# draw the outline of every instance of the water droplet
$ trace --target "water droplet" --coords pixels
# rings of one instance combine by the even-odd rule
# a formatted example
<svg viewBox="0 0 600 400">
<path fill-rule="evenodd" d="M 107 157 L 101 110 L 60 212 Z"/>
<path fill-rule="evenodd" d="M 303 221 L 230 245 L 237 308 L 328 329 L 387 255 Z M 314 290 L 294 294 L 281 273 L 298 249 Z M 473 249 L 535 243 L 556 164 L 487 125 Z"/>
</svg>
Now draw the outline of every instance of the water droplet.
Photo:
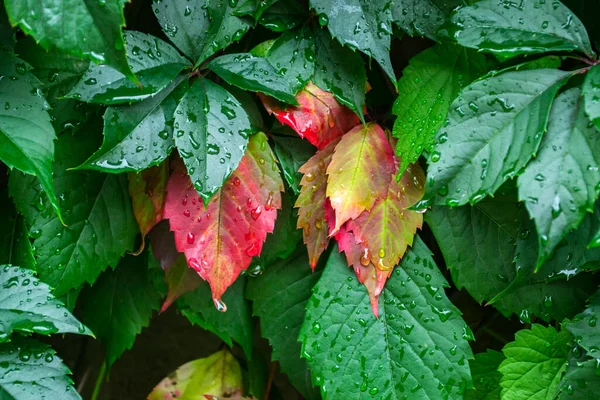
<svg viewBox="0 0 600 400">
<path fill-rule="evenodd" d="M 221 312 L 225 312 L 227 311 L 227 307 L 226 304 L 219 299 L 215 298 L 213 298 L 213 302 L 217 310 Z"/>
<path fill-rule="evenodd" d="M 195 237 L 193 233 L 189 232 L 187 236 L 187 243 L 191 245 L 192 244 L 194 243 L 195 239 Z"/>
</svg>

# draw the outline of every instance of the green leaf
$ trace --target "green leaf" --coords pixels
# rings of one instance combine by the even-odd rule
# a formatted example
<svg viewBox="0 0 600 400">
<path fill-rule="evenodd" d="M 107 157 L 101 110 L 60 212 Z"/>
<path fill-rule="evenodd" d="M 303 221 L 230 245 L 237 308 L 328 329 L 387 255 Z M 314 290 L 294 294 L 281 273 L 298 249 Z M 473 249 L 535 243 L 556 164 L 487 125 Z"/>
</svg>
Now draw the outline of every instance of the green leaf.
<svg viewBox="0 0 600 400">
<path fill-rule="evenodd" d="M 296 92 L 290 86 L 288 80 L 281 76 L 277 70 L 264 58 L 260 57 L 256 57 L 248 53 L 241 53 L 237 54 L 229 54 L 221 56 L 212 61 L 206 66 L 228 83 L 245 90 L 264 93 L 279 100 L 287 103 L 296 105 L 298 104 L 294 96 Z"/>
<path fill-rule="evenodd" d="M 131 202 L 129 197 L 127 179 L 125 175 L 102 175 L 96 172 L 66 171 L 82 163 L 98 145 L 93 133 L 98 124 L 98 120 L 92 120 L 83 129 L 87 129 L 86 134 L 78 135 L 63 134 L 57 142 L 56 149 L 56 159 L 53 169 L 57 192 L 61 200 L 61 205 L 66 211 L 64 218 L 65 226 L 51 213 L 44 193 L 39 190 L 33 179 L 18 173 L 11 173 L 9 190 L 19 211 L 23 215 L 33 237 L 39 277 L 54 288 L 55 295 L 60 296 L 86 282 L 92 283 L 108 265 L 115 266 L 122 255 L 127 251 L 132 251 L 135 237 L 138 232 L 137 224 L 132 213 Z"/>
<path fill-rule="evenodd" d="M 316 150 L 309 142 L 297 136 L 288 137 L 286 136 L 273 136 L 273 149 L 279 161 L 281 167 L 283 171 L 283 175 L 288 185 L 297 196 L 300 192 L 300 182 L 302 178 L 302 174 L 298 170 L 303 165 L 315 154 Z"/>
<path fill-rule="evenodd" d="M 204 280 L 194 291 L 185 294 L 176 301 L 177 308 L 192 323 L 212 332 L 231 347 L 233 346 L 232 340 L 240 344 L 248 360 L 252 358 L 252 338 L 253 326 L 248 302 L 244 298 L 245 279 L 242 277 L 235 282 L 225 293 L 221 299 L 226 306 L 228 311 L 222 312 L 217 309 L 213 301 L 209 284 Z"/>
<path fill-rule="evenodd" d="M 180 55 L 177 50 L 157 37 L 136 31 L 127 31 L 124 36 L 127 47 L 127 57 L 133 71 L 138 79 L 139 83 L 132 82 L 120 72 L 106 65 L 99 65 L 91 64 L 89 68 L 67 96 L 82 101 L 109 105 L 136 102 L 155 95 L 163 89 L 185 68 L 190 66 L 190 62 Z"/>
<path fill-rule="evenodd" d="M 283 32 L 290 30 L 299 25 L 308 18 L 307 11 L 295 0 L 279 1 L 264 11 L 258 22 L 263 26 L 275 32 Z"/>
<path fill-rule="evenodd" d="M 47 335 L 53 333 L 75 333 L 91 335 L 90 331 L 84 326 L 70 313 L 65 310 L 65 306 L 52 295 L 49 286 L 35 278 L 34 271 L 15 266 L 3 265 L 0 268 L 0 285 L 2 289 L 0 293 L 0 342 L 10 341 L 10 335 L 14 332 L 35 333 Z"/>
<path fill-rule="evenodd" d="M 136 80 L 134 73 L 128 64 L 125 49 L 125 44 L 121 29 L 125 24 L 123 9 L 125 4 L 125 0 L 110 0 L 93 2 L 84 0 L 65 0 L 57 4 L 51 0 L 32 1 L 12 0 L 6 0 L 5 5 L 10 20 L 13 25 L 17 25 L 26 33 L 31 35 L 45 48 L 49 50 L 53 48 L 109 66 L 115 69 L 132 81 Z"/>
<path fill-rule="evenodd" d="M 474 360 L 470 360 L 470 367 L 475 389 L 466 390 L 465 395 L 465 400 L 499 400 L 501 391 L 500 381 L 503 375 L 497 369 L 498 367 L 505 358 L 502 353 L 494 350 L 488 350 L 484 353 L 476 354 Z"/>
<path fill-rule="evenodd" d="M 583 93 L 585 110 L 588 116 L 596 125 L 600 130 L 600 65 L 593 65 L 590 69 L 586 76 L 582 89 Z"/>
<path fill-rule="evenodd" d="M 56 136 L 47 111 L 50 107 L 39 90 L 40 81 L 28 71 L 29 67 L 19 59 L 7 53 L 0 53 L 0 74 L 4 79 L 0 79 L 0 97 L 3 103 L 0 109 L 0 160 L 10 168 L 15 168 L 24 173 L 36 176 L 58 216 L 62 217 L 53 184 L 52 169 L 52 162 L 54 158 L 54 141 Z"/>
<path fill-rule="evenodd" d="M 17 214 L 14 205 L 8 195 L 8 188 L 5 186 L 0 192 L 0 226 L 4 227 L 0 233 L 0 264 L 7 264 L 18 265 L 24 268 L 36 271 L 36 262 L 33 255 L 33 251 L 26 226 L 23 217 Z"/>
<path fill-rule="evenodd" d="M 580 20 L 566 7 L 559 1 L 534 0 L 516 3 L 499 2 L 495 0 L 482 0 L 471 6 L 467 6 L 459 9 L 451 16 L 451 24 L 450 33 L 460 45 L 492 53 L 502 58 L 512 57 L 524 54 L 535 54 L 556 51 L 580 51 L 591 57 L 594 56 L 586 30 Z"/>
<path fill-rule="evenodd" d="M 598 375 L 598 364 L 597 360 L 580 361 L 572 356 L 568 361 L 566 371 L 561 381 L 558 389 L 560 392 L 556 398 L 559 400 L 586 400 L 595 398 L 600 390 L 600 375 Z"/>
<path fill-rule="evenodd" d="M 319 23 L 327 26 L 332 36 L 338 40 L 341 44 L 360 51 L 377 61 L 389 78 L 395 84 L 396 80 L 389 54 L 390 48 L 392 25 L 392 0 L 310 0 L 309 4 L 319 16 Z"/>
<path fill-rule="evenodd" d="M 530 330 L 522 330 L 516 333 L 514 342 L 508 343 L 502 350 L 507 359 L 500 364 L 499 370 L 503 376 L 500 383 L 502 387 L 502 399 L 552 399 L 565 367 L 569 350 L 570 333 L 564 331 L 558 332 L 552 327 L 544 327 L 535 323 Z"/>
<path fill-rule="evenodd" d="M 2 369 L 2 375 L 0 375 L 0 397 L 4 400 L 24 400 L 53 398 L 63 400 L 82 400 L 73 386 L 73 382 L 70 376 L 71 372 L 50 346 L 32 339 L 16 338 L 13 342 L 0 344 L 0 365 Z"/>
<path fill-rule="evenodd" d="M 311 400 L 319 398 L 317 389 L 312 387 L 310 373 L 306 360 L 300 358 L 301 346 L 297 339 L 305 314 L 305 309 L 311 294 L 311 290 L 320 278 L 322 269 L 318 268 L 312 273 L 306 252 L 302 247 L 287 259 L 278 261 L 268 266 L 261 276 L 249 280 L 246 295 L 252 302 L 253 315 L 260 318 L 262 336 L 268 339 L 273 348 L 272 359 L 279 362 L 282 372 L 286 373 L 292 383 L 301 393 L 304 397 Z"/>
<path fill-rule="evenodd" d="M 392 9 L 392 13 L 395 25 L 411 36 L 424 36 L 436 41 L 440 41 L 441 37 L 436 30 L 446 21 L 448 17 L 455 8 L 460 5 L 464 5 L 465 2 L 461 0 L 396 0 Z"/>
<path fill-rule="evenodd" d="M 452 104 L 447 124 L 438 132 L 437 144 L 431 155 L 424 199 L 418 206 L 434 203 L 456 206 L 479 201 L 487 195 L 492 194 L 507 180 L 519 173 L 537 150 L 546 126 L 549 110 L 555 95 L 571 73 L 558 70 L 540 69 L 507 72 L 480 80 L 466 87 Z"/>
<path fill-rule="evenodd" d="M 270 48 L 266 56 L 267 61 L 287 80 L 290 87 L 294 93 L 302 89 L 311 78 L 315 69 L 315 45 L 313 36 L 311 30 L 306 26 L 296 31 L 287 31 L 276 40 L 274 42 Z"/>
<path fill-rule="evenodd" d="M 425 220 L 432 230 L 443 254 L 446 265 L 450 270 L 453 282 L 458 289 L 465 288 L 478 303 L 491 299 L 503 290 L 515 276 L 515 268 L 512 261 L 515 251 L 515 242 L 519 233 L 519 219 L 520 213 L 515 192 L 505 185 L 496 194 L 494 198 L 486 198 L 477 204 L 454 208 L 442 206 L 435 206 L 425 214 Z"/>
<path fill-rule="evenodd" d="M 597 326 L 598 317 L 600 316 L 600 294 L 597 292 L 589 301 L 587 308 L 581 313 L 574 317 L 572 321 L 566 321 L 562 324 L 564 328 L 573 334 L 578 345 L 585 349 L 589 356 L 600 360 L 600 326 Z"/>
<path fill-rule="evenodd" d="M 102 146 L 81 165 L 76 169 L 91 169 L 111 173 L 116 173 L 132 171 L 137 172 L 161 163 L 170 153 L 174 146 L 173 131 L 174 112 L 178 101 L 187 87 L 187 76 L 182 74 L 156 95 L 134 104 L 108 107 L 104 115 L 104 140 Z"/>
<path fill-rule="evenodd" d="M 402 159 L 398 174 L 402 174 L 408 165 L 417 161 L 423 151 L 432 152 L 436 133 L 445 120 L 451 103 L 456 97 L 461 89 L 486 72 L 486 60 L 482 55 L 460 47 L 445 44 L 432 47 L 420 53 L 411 59 L 409 65 L 404 70 L 398 84 L 398 91 L 399 95 L 394 104 L 393 113 L 398 116 L 394 124 L 393 136 L 397 138 L 396 153 Z"/>
<path fill-rule="evenodd" d="M 55 49 L 50 52 L 39 45 L 30 37 L 26 37 L 18 41 L 15 51 L 28 63 L 34 67 L 33 72 L 42 83 L 41 87 L 51 108 L 49 112 L 52 124 L 57 134 L 71 128 L 78 127 L 89 118 L 90 114 L 97 110 L 97 106 L 85 104 L 69 98 L 63 98 L 73 87 L 88 68 L 90 63 L 70 54 L 59 51 Z"/>
<path fill-rule="evenodd" d="M 175 132 L 175 143 L 182 158 L 195 188 L 207 204 L 212 195 L 218 191 L 224 182 L 237 167 L 245 151 L 249 136 L 252 131 L 249 119 L 244 109 L 237 99 L 223 88 L 206 79 L 197 79 L 182 98 L 175 112 L 174 128 Z"/>
<path fill-rule="evenodd" d="M 303 344 L 303 357 L 308 360 L 313 376 L 313 382 L 321 386 L 323 398 L 360 398 L 363 392 L 383 398 L 402 398 L 407 392 L 420 399 L 461 398 L 463 390 L 472 385 L 467 360 L 473 357 L 467 341 L 473 338 L 470 329 L 462 319 L 460 313 L 445 296 L 444 289 L 448 284 L 432 259 L 430 251 L 418 238 L 392 274 L 381 295 L 379 319 L 375 318 L 370 308 L 367 291 L 358 281 L 347 265 L 345 258 L 334 249 L 308 303 L 306 315 L 299 337 Z"/>
<path fill-rule="evenodd" d="M 109 270 L 103 273 L 91 287 L 84 290 L 81 297 L 81 305 L 83 312 L 83 319 L 100 341 L 104 344 L 106 361 L 109 368 L 127 349 L 132 348 L 136 336 L 141 332 L 142 328 L 148 326 L 153 311 L 157 311 L 160 307 L 160 294 L 156 291 L 148 270 L 147 254 L 139 256 L 128 255 L 123 258 L 115 270 Z"/>
<path fill-rule="evenodd" d="M 323 90 L 331 92 L 338 101 L 352 110 L 364 121 L 363 115 L 365 106 L 365 98 L 367 79 L 363 59 L 359 54 L 343 47 L 335 40 L 323 29 L 316 29 L 316 55 L 317 53 L 314 79 L 314 83 Z"/>
<path fill-rule="evenodd" d="M 552 254 L 553 250 L 569 231 L 577 228 L 588 212 L 593 212 L 594 204 L 600 192 L 600 133 L 585 115 L 580 89 L 574 88 L 559 95 L 554 103 L 550 113 L 547 131 L 544 135 L 536 158 L 529 163 L 518 179 L 519 191 L 519 199 L 524 201 L 529 213 L 535 222 L 539 238 L 538 265 Z"/>
</svg>

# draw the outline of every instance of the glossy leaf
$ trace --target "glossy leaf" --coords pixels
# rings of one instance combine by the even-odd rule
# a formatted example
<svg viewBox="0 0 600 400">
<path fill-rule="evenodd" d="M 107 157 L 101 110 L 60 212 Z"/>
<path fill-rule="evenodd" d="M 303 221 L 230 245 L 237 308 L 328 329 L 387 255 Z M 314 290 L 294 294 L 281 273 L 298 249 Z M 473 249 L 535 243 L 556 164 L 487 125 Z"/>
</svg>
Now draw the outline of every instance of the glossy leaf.
<svg viewBox="0 0 600 400">
<path fill-rule="evenodd" d="M 585 349 L 588 355 L 595 358 L 596 360 L 600 359 L 600 331 L 597 326 L 597 321 L 600 314 L 600 296 L 597 292 L 589 301 L 587 308 L 581 313 L 574 317 L 572 321 L 565 321 L 563 324 L 564 329 L 573 334 L 578 345 Z"/>
<path fill-rule="evenodd" d="M 424 399 L 456 398 L 471 382 L 467 360 L 473 357 L 467 341 L 473 336 L 458 311 L 445 296 L 443 289 L 448 284 L 434 263 L 429 249 L 418 239 L 393 273 L 381 295 L 380 314 L 378 320 L 373 316 L 367 301 L 367 293 L 346 267 L 343 257 L 334 249 L 319 281 L 313 289 L 313 294 L 307 305 L 307 312 L 299 337 L 302 342 L 303 356 L 309 362 L 313 375 L 313 383 L 320 385 L 323 399 L 338 398 L 358 399 L 365 393 L 383 398 L 400 398 L 407 392 Z"/>
<path fill-rule="evenodd" d="M 326 193 L 335 212 L 336 223 L 333 231 L 334 235 L 346 221 L 356 218 L 364 211 L 369 211 L 378 199 L 386 197 L 391 176 L 395 171 L 393 151 L 384 131 L 379 125 L 372 123 L 358 126 L 346 133 L 336 147 L 331 162 L 327 168 L 328 182 Z"/>
<path fill-rule="evenodd" d="M 543 399 L 552 397 L 563 373 L 569 350 L 570 334 L 564 331 L 558 332 L 552 327 L 544 327 L 535 323 L 530 329 L 525 329 L 516 333 L 514 342 L 508 343 L 502 350 L 506 358 L 500 365 L 499 370 L 503 376 L 500 382 L 502 388 L 502 398 L 529 399 L 539 398 Z"/>
<path fill-rule="evenodd" d="M 295 97 L 300 106 L 282 106 L 274 99 L 264 96 L 260 96 L 267 111 L 275 116 L 281 123 L 289 126 L 303 138 L 307 139 L 311 144 L 321 149 L 347 132 L 361 122 L 356 115 L 349 109 L 337 102 L 331 93 L 322 90 L 312 83 L 308 83 Z"/>
<path fill-rule="evenodd" d="M 310 0 L 309 3 L 318 15 L 321 25 L 326 25 L 332 36 L 337 39 L 340 43 L 353 49 L 357 49 L 370 57 L 375 59 L 394 84 L 396 80 L 390 59 L 390 36 L 392 29 L 392 11 L 393 3 L 388 0 L 344 0 L 340 1 L 326 0 Z"/>
<path fill-rule="evenodd" d="M 70 313 L 64 310 L 64 305 L 53 296 L 49 287 L 35 276 L 33 271 L 24 269 L 16 266 L 2 265 L 0 269 L 0 285 L 3 289 L 0 293 L 0 342 L 9 341 L 12 332 L 35 333 L 47 335 L 53 333 L 75 333 L 91 335 L 91 332 Z"/>
<path fill-rule="evenodd" d="M 5 105 L 0 108 L 0 160 L 10 168 L 15 168 L 27 174 L 36 176 L 59 218 L 61 218 L 60 208 L 53 184 L 52 169 L 52 163 L 54 159 L 54 141 L 56 136 L 47 111 L 50 107 L 39 90 L 40 82 L 30 73 L 27 65 L 19 59 L 6 53 L 0 53 L 0 74 L 3 78 L 0 82 L 0 97 Z"/>
<path fill-rule="evenodd" d="M 263 26 L 275 32 L 283 32 L 294 28 L 306 20 L 307 16 L 306 10 L 296 1 L 278 1 L 263 12 L 258 22 Z"/>
<path fill-rule="evenodd" d="M 325 208 L 327 181 L 327 176 L 326 172 L 329 165 L 335 148 L 339 140 L 336 140 L 318 152 L 305 163 L 298 171 L 303 174 L 301 182 L 301 190 L 295 205 L 298 210 L 298 222 L 297 227 L 303 231 L 303 239 L 308 251 L 310 265 L 313 270 L 316 266 L 320 256 L 327 247 L 329 243 L 329 233 L 325 219 Z"/>
<path fill-rule="evenodd" d="M 437 31 L 444 23 L 456 7 L 460 5 L 464 5 L 465 2 L 460 0 L 396 0 L 392 9 L 392 13 L 395 25 L 411 36 L 423 36 L 439 42 L 441 38 Z"/>
<path fill-rule="evenodd" d="M 409 66 L 404 69 L 403 74 L 398 83 L 398 96 L 393 107 L 393 113 L 397 116 L 393 130 L 393 136 L 398 139 L 396 147 L 396 154 L 400 157 L 401 163 L 399 170 L 401 175 L 408 165 L 417 161 L 423 151 L 431 153 L 434 146 L 436 133 L 445 121 L 451 103 L 456 97 L 461 89 L 480 76 L 486 71 L 486 60 L 482 55 L 457 46 L 445 44 L 432 47 L 411 58 Z"/>
<path fill-rule="evenodd" d="M 109 66 L 120 72 L 131 80 L 135 81 L 134 71 L 128 64 L 125 49 L 125 43 L 121 29 L 125 24 L 123 13 L 125 1 L 121 0 L 109 0 L 101 2 L 90 2 L 83 0 L 66 0 L 58 5 L 51 0 L 34 1 L 6 0 L 5 5 L 10 20 L 13 25 L 18 25 L 26 33 L 31 35 L 45 48 L 49 50 L 53 48 Z"/>
<path fill-rule="evenodd" d="M 241 278 L 236 280 L 223 297 L 223 302 L 228 305 L 228 311 L 217 310 L 213 302 L 210 288 L 208 284 L 202 281 L 194 290 L 184 294 L 177 300 L 176 304 L 179 311 L 192 323 L 212 332 L 224 341 L 228 346 L 233 347 L 233 340 L 240 345 L 248 360 L 252 360 L 252 351 L 253 329 L 249 304 L 244 297 L 245 279 Z"/>
<path fill-rule="evenodd" d="M 148 400 L 161 400 L 179 398 L 199 399 L 204 398 L 227 398 L 239 396 L 243 390 L 243 383 L 241 367 L 233 355 L 228 350 L 222 350 L 208 357 L 195 360 L 182 365 L 175 371 L 171 373 L 158 384 L 148 396 Z"/>
<path fill-rule="evenodd" d="M 308 161 L 315 153 L 316 149 L 309 143 L 297 137 L 277 136 L 272 136 L 273 144 L 273 149 L 278 159 L 283 172 L 283 177 L 296 196 L 300 193 L 300 182 L 303 176 L 299 171 L 300 167 Z"/>
<path fill-rule="evenodd" d="M 538 265 L 552 254 L 553 250 L 569 231 L 577 228 L 587 213 L 593 211 L 594 204 L 600 192 L 600 133 L 585 114 L 580 90 L 575 88 L 567 91 L 557 97 L 551 110 L 548 125 L 548 130 L 545 134 L 536 158 L 529 163 L 518 180 L 520 200 L 524 201 L 529 213 L 535 222 L 539 238 Z"/>
<path fill-rule="evenodd" d="M 570 73 L 558 70 L 540 69 L 507 72 L 480 80 L 466 87 L 452 104 L 447 125 L 438 131 L 437 144 L 430 157 L 431 166 L 428 171 L 425 200 L 421 206 L 433 203 L 454 206 L 478 202 L 489 194 L 493 194 L 505 181 L 519 173 L 536 152 L 545 130 L 550 106 L 559 88 L 564 84 Z"/>
<path fill-rule="evenodd" d="M 451 33 L 461 46 L 474 48 L 480 51 L 490 52 L 501 57 L 510 57 L 526 54 L 534 54 L 555 51 L 580 51 L 590 56 L 594 54 L 585 28 L 579 19 L 566 7 L 560 1 L 548 2 L 541 0 L 536 0 L 519 3 L 505 3 L 492 0 L 482 0 L 473 5 L 464 7 L 456 11 L 451 18 L 452 26 Z"/>
<path fill-rule="evenodd" d="M 175 112 L 175 142 L 195 188 L 206 203 L 220 189 L 224 182 L 238 166 L 246 148 L 248 137 L 252 131 L 249 119 L 245 111 L 237 99 L 223 88 L 208 80 L 203 79 L 195 81 L 183 97 Z"/>
<path fill-rule="evenodd" d="M 272 45 L 267 53 L 266 58 L 279 74 L 287 80 L 293 92 L 297 92 L 304 87 L 311 78 L 314 72 L 315 66 L 315 45 L 312 33 L 306 26 L 296 31 L 288 31 L 281 35 Z"/>
<path fill-rule="evenodd" d="M 64 400 L 82 400 L 73 385 L 73 381 L 70 376 L 71 372 L 50 346 L 32 339 L 16 338 L 13 342 L 0 344 L 0 364 L 3 368 L 0 377 L 0 395 L 7 400 L 20 400 L 54 398 Z"/>
<path fill-rule="evenodd" d="M 276 210 L 281 208 L 281 193 L 283 186 L 275 158 L 267 144 L 267 138 L 262 132 L 250 138 L 246 152 L 237 169 L 226 182 L 220 191 L 212 197 L 206 206 L 196 193 L 185 170 L 180 166 L 176 168 L 168 183 L 164 217 L 170 220 L 170 228 L 175 234 L 177 249 L 185 253 L 189 265 L 197 271 L 203 279 L 209 281 L 216 305 L 221 309 L 225 306 L 219 301 L 223 293 L 250 264 L 252 257 L 260 254 L 267 234 L 273 231 L 276 215 Z"/>
<path fill-rule="evenodd" d="M 596 125 L 600 130 L 600 65 L 596 65 L 591 67 L 587 74 L 582 88 L 584 100 L 584 105 L 587 115 Z"/>
<path fill-rule="evenodd" d="M 138 173 L 131 173 L 128 175 L 129 189 L 129 193 L 132 200 L 132 209 L 140 230 L 143 239 L 157 223 L 162 220 L 163 211 L 166 194 L 166 184 L 168 179 L 169 169 L 168 161 L 161 164 L 150 168 Z"/>
<path fill-rule="evenodd" d="M 316 269 L 313 273 L 307 266 L 309 261 L 304 251 L 300 249 L 288 258 L 269 265 L 261 276 L 249 280 L 246 292 L 246 296 L 252 301 L 252 311 L 253 315 L 260 318 L 261 326 L 261 334 L 268 339 L 273 348 L 272 359 L 278 361 L 283 372 L 287 374 L 291 382 L 305 398 L 313 400 L 319 398 L 317 389 L 313 388 L 307 362 L 300 357 L 301 351 L 301 346 L 297 339 L 305 314 L 305 308 L 311 295 L 311 290 L 320 278 L 322 269 Z"/>
<path fill-rule="evenodd" d="M 133 346 L 136 336 L 141 332 L 142 328 L 148 326 L 152 313 L 160 308 L 160 295 L 156 291 L 149 275 L 146 255 L 136 256 L 128 255 L 121 260 L 115 270 L 109 270 L 103 273 L 91 288 L 84 290 L 81 301 L 82 305 L 84 322 L 89 326 L 96 336 L 104 344 L 106 362 L 109 367 L 127 350 Z"/>
<path fill-rule="evenodd" d="M 122 255 L 127 251 L 132 251 L 135 237 L 138 230 L 132 211 L 127 186 L 127 178 L 123 175 L 101 175 L 95 172 L 67 171 L 82 162 L 98 145 L 93 135 L 79 135 L 63 134 L 57 142 L 55 155 L 56 159 L 53 169 L 56 188 L 63 208 L 69 211 L 64 215 L 65 226 L 51 211 L 46 196 L 35 184 L 32 178 L 16 173 L 11 174 L 9 186 L 9 190 L 19 211 L 23 215 L 33 241 L 40 279 L 54 288 L 54 294 L 60 296 L 81 285 L 86 282 L 92 283 L 108 265 L 115 266 Z M 92 132 L 96 122 L 92 121 L 85 126 Z"/>
<path fill-rule="evenodd" d="M 560 392 L 556 399 L 563 400 L 567 399 L 576 400 L 585 400 L 594 398 L 600 389 L 600 376 L 596 373 L 597 369 L 597 360 L 591 360 L 589 359 L 581 361 L 572 357 L 568 361 L 566 371 L 561 381 L 558 391 Z"/>
<path fill-rule="evenodd" d="M 365 262 L 363 258 L 368 260 L 380 270 L 388 271 L 398 264 L 409 246 L 412 246 L 416 231 L 422 227 L 423 215 L 407 209 L 421 199 L 423 193 L 425 177 L 423 172 L 417 164 L 408 167 L 399 181 L 392 177 L 386 197 L 377 200 L 370 211 L 365 211 L 356 218 L 347 222 L 347 229 L 353 232 L 356 242 L 361 246 L 361 263 Z"/>
<path fill-rule="evenodd" d="M 264 93 L 288 104 L 297 104 L 296 100 L 294 96 L 296 92 L 290 85 L 287 79 L 280 75 L 278 71 L 264 58 L 254 56 L 248 53 L 241 53 L 237 54 L 228 54 L 216 58 L 207 64 L 207 67 L 228 83 L 245 90 Z"/>
<path fill-rule="evenodd" d="M 139 82 L 133 82 L 120 72 L 106 65 L 99 65 L 91 64 L 89 68 L 67 96 L 82 101 L 109 105 L 136 102 L 154 96 L 163 89 L 185 68 L 190 66 L 189 61 L 180 55 L 175 48 L 158 38 L 145 33 L 133 31 L 128 31 L 124 34 L 128 61 Z"/>
<path fill-rule="evenodd" d="M 475 388 L 465 391 L 465 400 L 495 400 L 500 399 L 501 388 L 500 381 L 503 375 L 497 370 L 498 367 L 505 358 L 502 353 L 494 350 L 488 350 L 484 353 L 476 354 L 474 359 L 470 361 L 470 368 Z"/>
<path fill-rule="evenodd" d="M 316 54 L 314 82 L 321 89 L 332 93 L 336 100 L 356 113 L 358 117 L 362 120 L 365 107 L 365 96 L 367 83 L 366 72 L 364 67 L 364 63 L 360 55 L 342 46 L 323 29 L 318 29 L 316 32 Z"/>
<path fill-rule="evenodd" d="M 250 24 L 234 15 L 236 8 L 233 3 L 225 0 L 213 0 L 206 2 L 199 0 L 189 1 L 183 0 L 166 2 L 156 1 L 153 5 L 153 10 L 164 32 L 173 43 L 198 66 L 202 62 L 216 52 L 241 38 L 249 28 Z"/>
<path fill-rule="evenodd" d="M 155 96 L 134 104 L 108 107 L 104 115 L 104 140 L 101 147 L 81 165 L 77 169 L 91 169 L 109 173 L 138 172 L 162 162 L 169 154 L 174 146 L 173 133 L 173 116 L 177 103 L 187 86 L 187 82 L 183 82 L 186 75 L 179 75 L 172 83 Z"/>
</svg>

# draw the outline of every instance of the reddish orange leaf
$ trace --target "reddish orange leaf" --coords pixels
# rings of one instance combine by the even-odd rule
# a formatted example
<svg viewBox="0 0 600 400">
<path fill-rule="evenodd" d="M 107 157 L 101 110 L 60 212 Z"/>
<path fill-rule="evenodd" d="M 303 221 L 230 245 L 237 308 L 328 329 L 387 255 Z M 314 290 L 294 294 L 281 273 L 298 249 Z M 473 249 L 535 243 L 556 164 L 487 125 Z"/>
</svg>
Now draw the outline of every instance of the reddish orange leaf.
<svg viewBox="0 0 600 400">
<path fill-rule="evenodd" d="M 410 165 L 405 171 L 400 181 L 396 181 L 395 177 L 391 178 L 387 196 L 382 199 L 378 199 L 370 211 L 366 211 L 353 220 L 347 222 L 347 229 L 353 232 L 362 250 L 362 254 L 368 256 L 370 261 L 380 270 L 389 271 L 397 264 L 406 251 L 408 246 L 412 244 L 416 230 L 422 226 L 423 215 L 407 208 L 417 203 L 423 197 L 425 177 L 421 168 L 417 165 Z"/>
<path fill-rule="evenodd" d="M 275 116 L 281 123 L 289 126 L 297 132 L 302 138 L 306 139 L 320 150 L 360 123 L 358 116 L 348 108 L 338 103 L 330 92 L 323 91 L 310 81 L 296 96 L 299 106 L 287 106 L 283 110 L 277 100 L 261 94 L 259 95 L 267 111 Z"/>
<path fill-rule="evenodd" d="M 303 230 L 303 238 L 308 250 L 310 264 L 313 271 L 320 256 L 327 247 L 329 243 L 329 234 L 325 220 L 325 207 L 327 179 L 326 171 L 331 159 L 335 146 L 339 140 L 339 138 L 320 150 L 303 165 L 298 171 L 304 175 L 300 183 L 302 187 L 295 205 L 298 209 L 298 218 L 297 227 Z"/>
<path fill-rule="evenodd" d="M 139 173 L 128 173 L 129 187 L 129 193 L 132 200 L 132 206 L 134 215 L 138 223 L 142 236 L 142 245 L 140 251 L 144 248 L 144 239 L 146 235 L 152 228 L 156 224 L 162 220 L 163 211 L 166 193 L 165 191 L 168 175 L 168 160 L 160 164 L 144 170 Z"/>
<path fill-rule="evenodd" d="M 263 133 L 259 133 L 250 138 L 246 152 L 237 169 L 227 180 L 217 194 L 212 197 L 206 208 L 196 192 L 182 163 L 178 163 L 167 185 L 167 197 L 164 215 L 170 222 L 170 228 L 175 234 L 176 248 L 185 254 L 189 266 L 196 270 L 201 277 L 209 282 L 216 307 L 224 310 L 225 306 L 220 300 L 223 293 L 249 265 L 253 256 L 259 255 L 267 234 L 273 231 L 278 209 L 281 209 L 281 193 L 283 186 L 276 160 Z"/>
<path fill-rule="evenodd" d="M 365 210 L 370 210 L 378 199 L 386 197 L 388 190 L 389 183 L 395 170 L 393 151 L 384 131 L 380 126 L 374 123 L 370 123 L 366 125 L 359 125 L 344 135 L 336 147 L 330 163 L 327 169 L 328 181 L 326 193 L 335 212 L 336 220 L 333 233 L 337 233 L 339 229 L 346 221 L 356 218 Z"/>
</svg>

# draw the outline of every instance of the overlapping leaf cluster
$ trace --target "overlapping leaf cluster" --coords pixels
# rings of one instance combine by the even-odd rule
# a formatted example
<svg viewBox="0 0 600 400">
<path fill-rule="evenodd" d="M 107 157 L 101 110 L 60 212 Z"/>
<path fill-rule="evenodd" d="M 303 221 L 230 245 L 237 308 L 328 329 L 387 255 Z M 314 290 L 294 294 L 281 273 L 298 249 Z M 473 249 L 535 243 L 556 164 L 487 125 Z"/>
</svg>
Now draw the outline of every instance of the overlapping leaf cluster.
<svg viewBox="0 0 600 400">
<path fill-rule="evenodd" d="M 92 334 L 103 343 L 108 368 L 133 344 L 154 313 L 173 306 L 193 324 L 211 332 L 228 346 L 239 345 L 240 351 L 222 351 L 184 365 L 158 385 L 149 398 L 191 396 L 267 396 L 272 381 L 254 339 L 256 320 L 273 350 L 271 355 L 304 398 L 507 399 L 591 398 L 600 390 L 597 316 L 600 251 L 600 63 L 596 54 L 600 40 L 587 5 L 560 1 L 318 0 L 153 0 L 154 26 L 136 21 L 136 8 L 121 0 L 38 2 L 0 0 L 0 161 L 8 173 L 0 193 L 0 265 L 0 370 L 0 398 L 78 398 L 66 367 L 48 346 L 24 335 L 58 333 Z M 454 286 L 508 318 L 514 316 L 527 325 L 500 351 L 473 354 L 469 342 L 488 327 L 456 307 L 463 295 L 453 289 L 435 261 L 448 267 Z M 397 81 L 398 64 L 408 52 L 406 67 Z M 76 305 L 85 327 L 70 314 Z M 428 38 L 400 40 L 404 35 Z M 429 227 L 417 236 L 425 220 Z"/>
</svg>

